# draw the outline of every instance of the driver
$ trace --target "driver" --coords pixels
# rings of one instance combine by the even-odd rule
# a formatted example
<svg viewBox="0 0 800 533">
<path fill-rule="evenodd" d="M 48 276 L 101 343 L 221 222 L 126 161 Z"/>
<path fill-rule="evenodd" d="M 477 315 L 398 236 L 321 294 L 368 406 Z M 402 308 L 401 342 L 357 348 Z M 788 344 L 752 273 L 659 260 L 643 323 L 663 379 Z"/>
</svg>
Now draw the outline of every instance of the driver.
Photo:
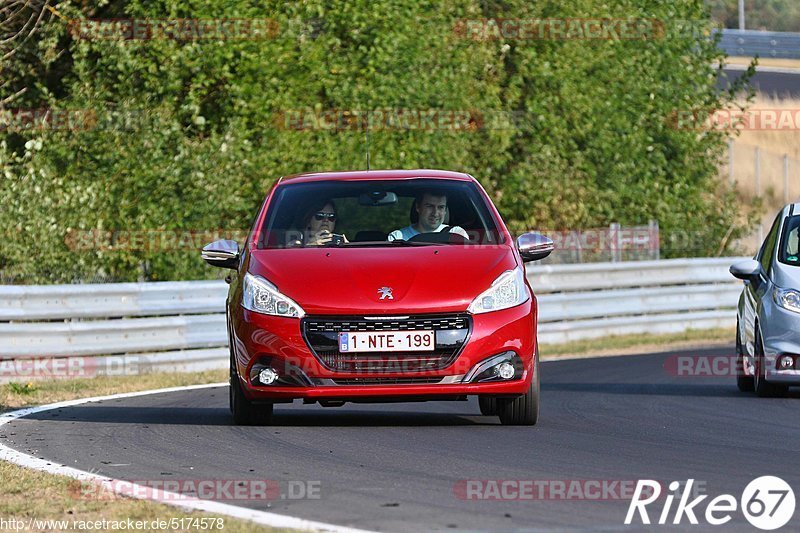
<svg viewBox="0 0 800 533">
<path fill-rule="evenodd" d="M 426 191 L 417 195 L 415 199 L 414 208 L 418 215 L 418 222 L 392 232 L 388 236 L 388 241 L 401 240 L 408 240 L 421 233 L 429 233 L 440 232 L 448 228 L 448 232 L 458 234 L 469 240 L 466 230 L 458 226 L 448 226 L 444 224 L 445 217 L 447 210 L 447 195 L 443 193 L 434 191 Z"/>
</svg>

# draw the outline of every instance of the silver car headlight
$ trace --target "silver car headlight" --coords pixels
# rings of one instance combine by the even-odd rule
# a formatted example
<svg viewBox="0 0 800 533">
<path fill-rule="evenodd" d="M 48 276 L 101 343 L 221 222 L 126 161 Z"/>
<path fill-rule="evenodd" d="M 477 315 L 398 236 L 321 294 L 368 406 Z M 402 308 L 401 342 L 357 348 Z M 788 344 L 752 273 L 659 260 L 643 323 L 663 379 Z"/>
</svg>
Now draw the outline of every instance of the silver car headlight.
<svg viewBox="0 0 800 533">
<path fill-rule="evenodd" d="M 304 310 L 295 302 L 278 291 L 277 287 L 262 277 L 253 275 L 246 273 L 244 277 L 242 304 L 244 308 L 254 312 L 271 315 L 294 318 L 302 318 L 305 314 Z"/>
<path fill-rule="evenodd" d="M 777 288 L 773 290 L 773 298 L 776 304 L 784 309 L 798 313 L 800 313 L 800 294 L 797 290 Z"/>
<path fill-rule="evenodd" d="M 495 280 L 488 289 L 476 297 L 468 308 L 468 312 L 474 314 L 478 314 L 510 308 L 521 304 L 529 299 L 529 294 L 525 284 L 525 274 L 522 268 L 517 267 L 516 269 L 506 271 Z"/>
</svg>

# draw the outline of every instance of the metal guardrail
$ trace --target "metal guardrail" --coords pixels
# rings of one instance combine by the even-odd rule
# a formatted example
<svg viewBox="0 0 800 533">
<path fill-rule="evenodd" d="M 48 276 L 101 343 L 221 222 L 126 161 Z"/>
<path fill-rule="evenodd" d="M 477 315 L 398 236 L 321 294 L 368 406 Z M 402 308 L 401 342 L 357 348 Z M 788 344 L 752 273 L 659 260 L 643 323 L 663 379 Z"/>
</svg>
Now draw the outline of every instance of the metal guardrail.
<svg viewBox="0 0 800 533">
<path fill-rule="evenodd" d="M 776 32 L 730 29 L 723 29 L 719 46 L 730 56 L 753 57 L 757 55 L 762 57 L 800 59 L 800 33 L 784 32 Z"/>
<path fill-rule="evenodd" d="M 221 281 L 206 281 L 32 286 L 0 286 L 0 359 L 24 359 L 92 357 L 91 366 L 84 361 L 73 361 L 79 371 L 71 375 L 126 374 L 160 370 L 169 371 L 198 371 L 224 367 L 227 363 L 228 353 L 224 309 L 228 285 Z M 0 365 L 0 382 L 9 380 Z"/>
<path fill-rule="evenodd" d="M 528 266 L 527 275 L 537 295 L 539 303 L 539 341 L 543 344 L 552 344 L 617 335 L 645 333 L 674 333 L 688 330 L 727 327 L 733 328 L 735 324 L 735 311 L 742 285 L 729 274 L 728 267 L 733 263 L 744 258 L 715 258 L 711 259 L 687 259 L 618 263 L 600 263 L 577 265 L 542 266 L 535 264 Z"/>
<path fill-rule="evenodd" d="M 51 286 L 0 286 L 0 360 L 87 356 L 97 361 L 97 368 L 108 369 L 103 360 L 117 364 L 121 356 L 129 355 L 139 371 L 166 370 L 200 370 L 226 367 L 228 356 L 224 308 L 227 286 L 223 281 L 169 282 Z M 740 285 L 728 272 L 728 266 L 739 258 L 722 258 L 569 265 L 528 265 L 527 275 L 537 294 L 540 308 L 539 327 L 540 343 L 547 344 L 633 333 L 664 333 L 698 329 L 733 326 Z"/>
<path fill-rule="evenodd" d="M 22 321 L 56 319 L 103 318 L 213 313 L 219 312 L 227 292 L 227 285 L 220 281 L 193 281 L 187 282 L 127 283 L 38 286 L 0 286 L 0 321 Z"/>
</svg>

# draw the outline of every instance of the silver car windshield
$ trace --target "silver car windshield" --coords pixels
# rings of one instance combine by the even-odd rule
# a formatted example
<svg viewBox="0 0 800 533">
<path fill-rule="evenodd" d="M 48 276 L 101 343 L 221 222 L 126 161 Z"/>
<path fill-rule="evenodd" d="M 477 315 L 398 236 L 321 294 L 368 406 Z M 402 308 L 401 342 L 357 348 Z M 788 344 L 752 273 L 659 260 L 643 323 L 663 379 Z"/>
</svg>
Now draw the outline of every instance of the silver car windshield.
<svg viewBox="0 0 800 533">
<path fill-rule="evenodd" d="M 778 256 L 779 262 L 793 266 L 800 266 L 800 215 L 796 215 L 788 218 L 785 223 L 786 224 Z"/>
</svg>

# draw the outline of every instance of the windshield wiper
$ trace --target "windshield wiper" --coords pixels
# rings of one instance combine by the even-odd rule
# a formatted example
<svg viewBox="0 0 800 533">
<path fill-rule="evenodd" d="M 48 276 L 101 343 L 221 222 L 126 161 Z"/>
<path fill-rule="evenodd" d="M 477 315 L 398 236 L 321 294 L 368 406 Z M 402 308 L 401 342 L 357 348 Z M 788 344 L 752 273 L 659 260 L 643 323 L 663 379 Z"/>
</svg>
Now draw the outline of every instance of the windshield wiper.
<svg viewBox="0 0 800 533">
<path fill-rule="evenodd" d="M 419 241 L 408 241 L 401 239 L 397 239 L 391 241 L 387 240 L 377 241 L 359 241 L 351 242 L 341 245 L 344 247 L 367 247 L 394 246 L 398 247 L 403 246 L 426 246 L 437 245 L 438 243 Z"/>
<path fill-rule="evenodd" d="M 442 243 L 438 243 L 427 241 L 409 241 L 402 239 L 396 239 L 392 241 L 386 241 L 398 246 L 427 246 L 440 244 Z"/>
</svg>

